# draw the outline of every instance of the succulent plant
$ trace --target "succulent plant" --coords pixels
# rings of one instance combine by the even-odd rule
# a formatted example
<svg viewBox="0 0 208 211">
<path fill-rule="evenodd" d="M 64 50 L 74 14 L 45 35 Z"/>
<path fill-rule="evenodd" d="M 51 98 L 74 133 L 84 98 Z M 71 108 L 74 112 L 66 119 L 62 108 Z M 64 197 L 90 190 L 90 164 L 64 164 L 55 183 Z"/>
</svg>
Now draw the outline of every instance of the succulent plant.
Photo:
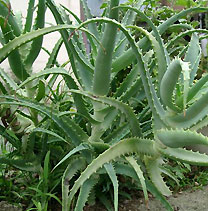
<svg viewBox="0 0 208 211">
<path fill-rule="evenodd" d="M 119 0 L 111 0 L 102 17 L 93 18 L 85 0 L 81 0 L 87 20 L 83 22 L 74 14 L 66 8 L 56 6 L 52 0 L 40 0 L 38 4 L 40 9 L 42 4 L 46 5 L 52 12 L 58 25 L 42 29 L 43 22 L 39 23 L 42 28 L 32 31 L 24 29 L 24 33 L 13 34 L 0 50 L 0 62 L 9 56 L 14 63 L 21 48 L 29 45 L 32 40 L 31 48 L 39 46 L 36 50 L 38 55 L 41 45 L 36 43 L 40 43 L 43 35 L 59 30 L 63 39 L 57 43 L 45 69 L 36 74 L 29 74 L 29 69 L 36 58 L 30 50 L 27 58 L 21 64 L 22 72 L 21 78 L 19 70 L 11 69 L 22 82 L 14 88 L 16 96 L 10 96 L 6 93 L 0 97 L 2 105 L 29 107 L 37 116 L 35 124 L 40 127 L 39 132 L 57 137 L 62 140 L 61 150 L 62 150 L 61 158 L 53 167 L 53 172 L 60 168 L 65 168 L 62 178 L 62 205 L 64 211 L 70 210 L 74 197 L 80 188 L 75 205 L 75 211 L 83 210 L 85 203 L 96 195 L 101 201 L 108 200 L 100 191 L 101 181 L 108 175 L 113 184 L 114 196 L 114 210 L 118 210 L 118 192 L 119 174 L 133 178 L 144 193 L 146 203 L 148 199 L 147 190 L 153 193 L 164 205 L 169 210 L 174 210 L 162 195 L 168 196 L 172 193 L 162 178 L 163 174 L 170 175 L 163 165 L 166 158 L 180 161 L 190 164 L 208 166 L 208 155 L 202 154 L 188 150 L 184 147 L 192 145 L 208 145 L 208 138 L 196 132 L 200 128 L 207 125 L 207 75 L 203 76 L 199 81 L 195 80 L 201 54 L 199 31 L 186 24 L 179 26 L 174 22 L 192 12 L 208 11 L 208 8 L 193 8 L 182 11 L 168 19 L 157 27 L 140 9 L 143 1 L 134 2 L 134 6 L 123 4 L 119 6 Z M 65 104 L 69 106 L 64 111 L 54 107 L 53 103 L 46 106 L 44 103 L 47 96 L 45 92 L 38 101 L 21 94 L 24 88 L 27 88 L 32 81 L 36 80 L 40 91 L 48 88 L 56 98 L 58 97 L 44 81 L 48 75 L 62 75 L 65 83 L 66 96 L 72 100 L 64 98 Z M 73 74 L 56 64 L 56 56 L 63 42 L 68 54 Z M 32 153 L 40 169 L 41 162 L 38 158 L 39 154 L 34 150 L 33 136 L 37 136 L 37 128 L 32 128 L 29 132 L 27 146 L 28 153 Z M 186 31 L 176 36 L 166 44 L 161 35 L 171 27 L 180 27 Z M 171 45 L 187 34 L 191 34 L 190 44 L 182 47 L 174 59 L 171 54 L 177 50 Z M 6 35 L 13 24 L 12 14 L 10 14 L 5 29 L 4 25 L 9 11 L 1 1 L 0 5 L 6 11 L 1 17 L 2 32 Z M 18 160 L 12 160 L 8 158 L 0 158 L 2 162 L 6 162 L 24 169 L 34 166 L 34 162 L 29 161 L 26 165 L 18 165 Z M 114 91 L 113 86 L 117 76 L 128 67 L 130 67 L 130 71 Z M 137 15 L 146 22 L 152 31 L 148 31 L 144 28 L 134 25 L 134 20 Z M 51 147 L 49 142 L 45 142 L 42 159 Z M 90 54 L 87 50 L 88 46 L 83 40 L 83 32 L 90 43 Z M 126 10 L 125 16 L 120 21 L 119 16 L 119 10 Z M 76 20 L 76 24 L 71 24 L 68 13 L 72 14 Z M 136 42 L 133 34 L 137 32 L 143 37 Z M 38 16 L 44 22 L 43 14 L 46 9 L 39 11 Z M 78 178 L 70 188 L 77 172 L 82 172 Z M 2 71 L 1 75 L 6 82 L 10 84 L 9 79 L 5 79 Z M 16 141 L 7 134 L 12 143 Z M 51 83 L 57 79 L 52 76 Z M 111 205 L 106 204 L 108 210 Z M 207 29 L 202 31 L 207 34 Z M 31 0 L 29 6 L 34 2 Z M 152 113 L 152 118 L 148 115 Z"/>
</svg>

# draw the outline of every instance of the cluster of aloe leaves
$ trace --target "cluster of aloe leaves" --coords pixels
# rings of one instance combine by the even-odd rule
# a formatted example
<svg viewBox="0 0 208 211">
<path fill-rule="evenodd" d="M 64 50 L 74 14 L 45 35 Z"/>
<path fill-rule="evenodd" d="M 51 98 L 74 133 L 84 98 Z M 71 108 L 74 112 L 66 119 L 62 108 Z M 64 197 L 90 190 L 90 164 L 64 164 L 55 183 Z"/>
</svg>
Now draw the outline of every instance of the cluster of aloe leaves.
<svg viewBox="0 0 208 211">
<path fill-rule="evenodd" d="M 8 1 L 0 0 L 0 17 L 1 35 L 0 62 L 8 58 L 11 69 L 19 82 L 15 82 L 1 67 L 0 74 L 1 79 L 0 86 L 1 118 L 3 123 L 0 127 L 0 134 L 15 148 L 12 152 L 0 157 L 0 162 L 10 165 L 23 170 L 38 172 L 47 175 L 50 170 L 52 174 L 62 175 L 62 206 L 64 211 L 70 210 L 73 206 L 76 211 L 82 210 L 87 201 L 93 201 L 95 197 L 103 202 L 108 210 L 111 210 L 110 198 L 102 193 L 102 181 L 106 181 L 106 174 L 112 182 L 113 190 L 114 211 L 118 210 L 118 197 L 119 175 L 132 178 L 143 191 L 146 203 L 148 199 L 147 190 L 157 197 L 169 211 L 173 209 L 164 196 L 170 196 L 171 192 L 163 178 L 164 174 L 174 179 L 174 175 L 162 166 L 168 158 L 190 164 L 208 166 L 208 155 L 186 149 L 187 146 L 198 145 L 208 145 L 208 138 L 195 131 L 208 124 L 207 112 L 208 108 L 207 75 L 203 75 L 200 80 L 195 80 L 201 56 L 200 40 L 208 35 L 207 30 L 195 29 L 189 24 L 174 24 L 180 19 L 194 12 L 206 12 L 208 8 L 191 8 L 178 13 L 157 26 L 140 9 L 145 1 L 136 1 L 129 5 L 125 4 L 120 5 L 118 0 L 111 0 L 100 18 L 93 18 L 85 0 L 81 0 L 87 21 L 82 21 L 72 12 L 62 6 L 58 6 L 51 0 L 38 0 L 36 19 L 33 26 L 33 19 L 35 0 L 29 0 L 28 11 L 25 26 L 21 28 L 19 22 L 15 17 Z M 43 36 L 58 30 L 61 34 L 61 39 L 54 43 L 54 49 L 49 54 L 49 58 L 45 68 L 35 75 L 32 71 L 33 65 L 42 47 Z M 56 62 L 61 44 L 64 44 L 68 54 L 72 72 Z M 48 27 L 44 27 L 45 8 L 50 9 L 58 25 Z M 163 40 L 162 35 L 168 30 L 175 27 L 180 30 L 179 34 L 168 40 Z M 147 24 L 151 31 L 133 24 L 136 17 L 140 17 Z M 176 46 L 177 41 L 188 34 L 191 38 L 189 44 L 184 46 Z M 60 93 L 60 83 L 54 92 L 54 84 L 60 74 L 63 79 L 63 89 Z M 122 82 L 116 83 L 118 75 L 129 70 Z M 69 14 L 75 18 L 76 23 L 72 24 L 69 18 Z M 140 39 L 135 42 L 134 33 L 140 34 Z M 46 159 L 50 164 L 50 169 L 43 164 Z M 124 16 L 120 19 L 119 11 L 125 11 Z M 203 32 L 203 37 L 199 36 L 198 32 Z"/>
</svg>

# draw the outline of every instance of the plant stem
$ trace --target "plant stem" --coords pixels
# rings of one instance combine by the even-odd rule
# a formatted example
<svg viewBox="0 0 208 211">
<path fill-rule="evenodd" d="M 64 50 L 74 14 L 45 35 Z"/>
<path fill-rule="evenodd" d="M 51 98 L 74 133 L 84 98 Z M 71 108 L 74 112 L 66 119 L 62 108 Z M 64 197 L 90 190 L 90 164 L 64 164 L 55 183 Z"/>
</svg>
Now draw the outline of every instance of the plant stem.
<svg viewBox="0 0 208 211">
<path fill-rule="evenodd" d="M 99 47 L 98 54 L 95 64 L 95 69 L 93 83 L 93 93 L 97 95 L 107 95 L 110 85 L 110 80 L 112 60 L 112 54 L 114 49 L 116 38 L 117 31 L 117 27 L 115 25 L 108 23 L 105 28 L 101 43 L 103 45 Z M 119 2 L 119 0 L 111 0 L 109 18 L 118 20 L 118 9 L 114 9 L 112 8 L 118 6 Z"/>
</svg>

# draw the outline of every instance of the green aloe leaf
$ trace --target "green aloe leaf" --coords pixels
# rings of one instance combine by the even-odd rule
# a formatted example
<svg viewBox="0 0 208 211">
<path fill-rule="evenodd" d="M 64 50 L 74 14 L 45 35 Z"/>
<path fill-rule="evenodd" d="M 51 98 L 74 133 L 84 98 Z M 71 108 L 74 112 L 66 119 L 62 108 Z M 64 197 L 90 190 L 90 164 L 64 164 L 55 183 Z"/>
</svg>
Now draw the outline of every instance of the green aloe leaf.
<svg viewBox="0 0 208 211">
<path fill-rule="evenodd" d="M 73 92 L 81 94 L 90 98 L 95 101 L 96 101 L 107 104 L 114 107 L 118 109 L 125 114 L 130 124 L 131 129 L 134 136 L 139 136 L 141 137 L 142 135 L 139 122 L 137 118 L 132 109 L 128 105 L 121 102 L 112 98 L 102 96 L 98 97 L 88 93 L 75 90 L 70 90 Z"/>
<path fill-rule="evenodd" d="M 146 205 L 148 202 L 148 195 L 146 185 L 144 176 L 142 171 L 140 167 L 136 161 L 133 157 L 126 157 L 126 159 L 134 169 L 140 181 L 144 195 Z"/>
<path fill-rule="evenodd" d="M 5 157 L 0 157 L 0 163 L 5 164 L 16 167 L 16 168 L 26 171 L 36 172 L 40 172 L 41 171 L 41 167 L 39 158 L 35 157 L 35 158 L 33 157 L 32 162 L 30 158 L 28 161 L 27 159 L 13 159 Z"/>
<path fill-rule="evenodd" d="M 162 100 L 164 104 L 174 111 L 177 112 L 181 110 L 174 104 L 173 100 L 173 95 L 176 84 L 182 71 L 182 61 L 179 59 L 175 59 L 175 60 L 171 62 L 167 70 L 162 79 L 160 86 L 160 95 Z"/>
<path fill-rule="evenodd" d="M 89 150 L 90 149 L 88 145 L 84 144 L 82 144 L 76 147 L 64 156 L 61 160 L 62 161 L 57 162 L 59 163 L 57 164 L 56 165 L 53 169 L 54 170 L 55 169 L 60 165 L 66 160 L 76 153 L 81 151 L 84 150 Z"/>
<path fill-rule="evenodd" d="M 32 40 L 31 47 L 26 59 L 25 60 L 24 62 L 27 67 L 30 68 L 38 56 L 40 52 L 42 45 L 43 40 L 43 36 L 39 36 L 38 38 Z M 34 27 L 35 30 L 43 28 L 45 24 L 45 20 L 46 0 L 39 0 L 38 3 L 37 14 Z"/>
<path fill-rule="evenodd" d="M 153 183 L 146 178 L 145 177 L 146 186 L 148 191 L 152 193 L 155 197 L 156 199 L 160 200 L 164 207 L 169 211 L 173 211 L 173 209 L 172 207 L 167 200 L 161 193 L 154 185 Z M 128 165 L 124 164 L 116 163 L 115 165 L 116 173 L 122 175 L 128 176 L 128 177 L 132 178 L 138 182 L 138 185 L 141 189 L 139 182 L 140 182 L 136 173 L 134 169 Z"/>
<path fill-rule="evenodd" d="M 200 98 L 187 108 L 185 113 L 179 113 L 173 116 L 168 116 L 167 115 L 166 120 L 171 127 L 176 128 L 188 128 L 195 125 L 197 123 L 205 118 L 206 118 L 207 114 L 208 98 L 208 93 L 204 93 Z"/>
<path fill-rule="evenodd" d="M 196 8 L 192 8 L 185 10 L 182 11 L 174 15 L 168 19 L 158 26 L 158 28 L 157 28 L 161 36 L 172 24 L 173 24 L 178 20 L 190 13 L 193 12 L 204 12 L 208 11 L 208 9 L 205 7 L 198 7 Z M 126 68 L 128 66 L 134 61 L 136 57 L 135 56 L 134 50 L 130 48 L 119 57 L 114 60 L 112 64 L 112 70 L 113 72 L 117 72 L 121 70 Z M 149 49 L 150 45 L 150 44 L 146 38 L 142 38 L 137 44 L 137 46 L 141 49 L 145 51 Z"/>
<path fill-rule="evenodd" d="M 162 175 L 161 177 L 162 172 L 160 168 L 161 163 L 161 159 L 160 158 L 156 159 L 151 158 L 147 158 L 145 162 L 149 176 L 150 176 L 151 180 L 156 187 L 162 194 L 166 196 L 170 196 L 172 194 L 170 190 L 164 181 Z"/>
<path fill-rule="evenodd" d="M 57 26 L 54 26 L 37 30 L 35 31 L 29 32 L 20 36 L 15 38 L 5 45 L 0 49 L 0 62 L 2 62 L 8 55 L 9 54 L 15 49 L 26 43 L 31 41 L 32 40 L 36 38 L 52 32 L 63 29 L 70 28 L 70 27 L 74 29 L 74 27 L 73 26 L 65 25 L 61 25 Z"/>
<path fill-rule="evenodd" d="M 0 125 L 0 135 L 5 138 L 8 142 L 12 144 L 12 146 L 16 148 L 16 149 L 20 149 L 21 145 L 21 143 L 19 139 L 13 134 L 12 136 L 10 133 L 11 132 L 7 130 L 7 129 Z"/>
<path fill-rule="evenodd" d="M 26 68 L 23 64 L 20 52 L 19 53 L 19 49 L 12 49 L 9 55 L 8 56 L 8 60 L 11 68 L 16 77 L 21 80 L 25 80 L 29 75 L 26 70 Z M 1 16 L 0 17 L 0 24 L 3 35 L 4 35 L 4 39 L 6 44 L 0 49 L 0 52 L 14 40 L 15 40 L 15 36 L 13 27 L 8 22 L 5 26 L 5 23 L 6 19 Z M 0 59 L 0 64 L 1 62 L 1 57 Z"/>
<path fill-rule="evenodd" d="M 0 96 L 0 99 L 6 99 L 5 101 L 1 101 L 1 104 L 18 105 L 31 108 L 36 110 L 42 113 L 53 120 L 59 127 L 59 128 L 63 130 L 68 138 L 67 140 L 69 141 L 70 139 L 75 145 L 79 145 L 82 142 L 86 141 L 88 138 L 87 134 L 72 120 L 69 118 L 62 117 L 62 118 L 59 117 L 57 112 L 48 107 L 47 107 L 43 104 L 42 104 L 28 100 L 21 98 L 6 96 Z"/>
<path fill-rule="evenodd" d="M 191 85 L 196 75 L 197 69 L 198 71 L 198 66 L 200 61 L 201 55 L 201 48 L 199 40 L 199 38 L 198 34 L 194 33 L 193 32 L 191 39 L 191 40 L 184 59 L 185 62 L 189 62 L 190 64 L 191 73 L 190 76 L 190 83 Z"/>
<path fill-rule="evenodd" d="M 171 159 L 185 163 L 191 164 L 194 165 L 204 166 L 208 166 L 208 155 L 199 153 L 200 152 L 195 152 L 188 150 L 180 148 L 171 148 L 167 147 L 169 148 L 163 149 L 161 147 L 160 151 L 163 155 Z"/>
<path fill-rule="evenodd" d="M 194 131 L 186 130 L 161 130 L 156 132 L 156 137 L 165 145 L 169 147 L 174 148 L 182 147 L 194 145 L 208 145 L 208 137 Z"/>
<path fill-rule="evenodd" d="M 147 17 L 144 13 L 137 9 L 132 7 L 125 6 L 121 6 L 118 8 L 123 8 L 132 10 L 137 13 L 137 15 L 141 17 L 151 28 L 153 33 L 151 34 L 147 32 L 146 33 L 144 29 L 143 32 L 148 38 L 151 42 L 156 53 L 156 55 L 158 62 L 158 78 L 159 82 L 161 81 L 162 77 L 165 72 L 167 68 L 167 66 L 170 61 L 170 59 L 166 49 L 164 46 L 164 44 L 159 31 L 150 18 Z M 137 30 L 139 30 L 142 28 L 135 26 L 131 26 Z M 156 38 L 157 42 L 152 38 L 153 36 Z"/>
<path fill-rule="evenodd" d="M 57 140 L 59 140 L 65 143 L 69 144 L 69 142 L 62 137 L 60 136 L 56 133 L 52 131 L 42 128 L 40 128 L 36 127 L 33 131 L 33 133 L 39 132 L 40 133 L 45 133 L 49 135 L 53 136 L 57 138 Z"/>
<path fill-rule="evenodd" d="M 93 176 L 89 178 L 89 179 L 85 181 L 80 190 L 80 191 L 77 201 L 76 206 L 74 210 L 76 211 L 80 211 L 84 209 L 83 208 L 89 197 L 89 195 L 93 188 L 96 184 L 98 182 L 99 178 L 98 175 L 96 178 L 96 175 L 93 175 Z"/>
<path fill-rule="evenodd" d="M 81 158 L 83 157 L 79 157 L 71 161 L 64 172 L 63 176 L 62 177 L 62 206 L 63 211 L 67 211 L 71 208 L 70 207 L 68 204 L 69 191 L 70 181 L 77 172 L 81 170 L 85 167 L 85 159 Z"/>
<path fill-rule="evenodd" d="M 203 90 L 203 86 L 206 85 L 207 81 L 208 83 L 208 75 L 206 74 L 204 74 L 203 77 L 202 77 L 197 81 L 193 84 L 193 86 L 189 88 L 189 90 L 187 98 L 187 103 L 193 99 L 194 99 L 195 96 L 202 90 Z M 176 105 L 177 103 L 180 107 L 182 105 L 183 97 L 184 96 L 182 96 L 178 98 L 176 102 Z"/>
<path fill-rule="evenodd" d="M 39 102 L 39 100 L 40 102 L 42 98 L 43 99 L 45 95 L 45 83 L 41 80 L 39 80 L 38 89 L 37 94 L 35 100 Z"/>
<path fill-rule="evenodd" d="M 8 74 L 9 73 L 6 73 L 1 67 L 0 70 L 0 76 L 8 87 L 9 89 L 10 94 L 15 91 L 17 90 L 18 86 L 15 82 Z M 23 90 L 18 90 L 17 93 L 18 94 L 22 95 L 23 91 L 22 93 Z"/>
<path fill-rule="evenodd" d="M 107 163 L 113 160 L 122 155 L 126 155 L 133 152 L 139 154 L 143 154 L 151 156 L 155 156 L 157 153 L 154 146 L 155 142 L 151 140 L 147 139 L 135 138 L 131 138 L 129 139 L 125 139 L 114 145 L 101 154 L 89 164 L 87 168 L 83 171 L 81 175 L 75 183 L 70 192 L 69 201 L 69 206 L 71 203 L 71 201 L 74 196 L 78 190 L 87 179 L 106 163 Z"/>
<path fill-rule="evenodd" d="M 153 113 L 155 121 L 157 122 L 157 127 L 160 128 L 165 125 L 164 120 L 163 122 L 163 117 L 165 114 L 165 112 L 156 93 L 156 92 L 152 83 L 152 80 L 144 62 L 144 60 L 140 50 L 137 47 L 135 41 L 127 29 L 122 25 L 116 21 L 111 19 L 105 18 L 97 18 L 89 20 L 88 20 L 81 24 L 78 29 L 82 27 L 87 24 L 94 22 L 105 22 L 113 24 L 117 26 L 124 33 L 128 40 L 132 49 L 133 49 L 134 55 L 136 56 L 138 67 L 139 65 L 140 72 L 144 87 L 147 98 Z"/>
<path fill-rule="evenodd" d="M 24 28 L 24 33 L 29 32 L 31 30 L 33 18 L 34 8 L 35 0 L 30 0 L 28 4 L 28 6 L 26 20 Z"/>
<path fill-rule="evenodd" d="M 118 211 L 118 181 L 115 170 L 112 164 L 110 163 L 106 163 L 108 164 L 104 164 L 104 167 L 110 178 L 113 184 L 114 190 L 114 210 L 117 211 Z"/>
</svg>

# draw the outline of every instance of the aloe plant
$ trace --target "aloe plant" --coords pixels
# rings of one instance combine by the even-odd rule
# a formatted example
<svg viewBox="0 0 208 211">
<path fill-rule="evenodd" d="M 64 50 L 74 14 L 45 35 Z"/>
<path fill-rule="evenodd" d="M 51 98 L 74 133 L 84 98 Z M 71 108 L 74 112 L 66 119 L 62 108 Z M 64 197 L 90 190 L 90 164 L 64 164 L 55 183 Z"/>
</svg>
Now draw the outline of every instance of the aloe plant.
<svg viewBox="0 0 208 211">
<path fill-rule="evenodd" d="M 119 0 L 111 0 L 102 17 L 93 19 L 85 0 L 81 0 L 87 20 L 83 22 L 74 14 L 66 8 L 57 6 L 52 0 L 40 1 L 38 5 L 38 16 L 36 24 L 40 25 L 31 31 L 30 12 L 26 24 L 25 30 L 12 35 L 0 50 L 0 59 L 1 63 L 7 56 L 14 63 L 14 55 L 20 55 L 21 48 L 30 45 L 31 49 L 36 48 L 33 56 L 30 50 L 27 59 L 19 60 L 23 68 L 21 78 L 17 69 L 11 69 L 22 82 L 18 85 L 7 77 L 2 77 L 14 92 L 7 92 L 6 85 L 2 84 L 1 89 L 4 95 L 0 96 L 2 106 L 14 108 L 21 114 L 29 118 L 28 114 L 20 112 L 20 107 L 28 107 L 32 112 L 30 118 L 38 128 L 31 127 L 27 132 L 27 141 L 23 143 L 23 137 L 12 136 L 10 131 L 2 126 L 1 133 L 17 149 L 19 159 L 12 159 L 8 157 L 0 157 L 0 161 L 24 169 L 41 172 L 43 168 L 41 164 L 48 151 L 52 151 L 50 157 L 55 157 L 52 167 L 52 173 L 62 170 L 62 206 L 64 211 L 70 210 L 73 206 L 76 211 L 82 210 L 86 202 L 92 202 L 95 197 L 105 202 L 107 210 L 112 209 L 108 199 L 100 190 L 107 175 L 113 186 L 113 192 L 114 210 L 118 210 L 119 174 L 133 178 L 138 183 L 138 188 L 143 190 L 146 203 L 148 202 L 147 190 L 156 196 L 168 210 L 174 210 L 163 196 L 171 196 L 171 191 L 165 183 L 162 174 L 170 175 L 162 166 L 167 158 L 190 164 L 208 166 L 208 156 L 184 148 L 191 145 L 208 145 L 208 138 L 196 132 L 200 128 L 207 125 L 207 75 L 196 81 L 195 77 L 201 56 L 200 39 L 197 33 L 199 30 L 185 24 L 181 26 L 185 31 L 170 40 L 164 40 L 160 37 L 171 27 L 177 27 L 176 21 L 192 12 L 208 11 L 208 8 L 192 8 L 181 12 L 168 19 L 157 27 L 140 9 L 144 1 L 137 1 L 135 6 L 119 5 Z M 40 49 L 43 35 L 59 30 L 63 38 L 56 44 L 45 69 L 36 74 L 28 73 Z M 73 75 L 56 63 L 56 57 L 63 42 L 69 57 Z M 46 3 L 53 14 L 58 26 L 44 27 L 44 10 L 41 5 Z M 7 36 L 8 29 L 3 30 L 5 21 L 8 28 L 15 21 L 12 13 L 8 13 L 7 4 L 0 3 L 6 11 L 1 20 L 2 32 Z M 24 88 L 28 88 L 34 80 L 38 81 L 37 95 L 36 99 L 30 99 L 30 95 L 24 95 Z M 187 33 L 191 35 L 191 42 L 178 51 L 172 46 Z M 55 92 L 51 87 L 56 79 L 57 74 L 61 75 L 65 83 L 61 94 L 58 87 Z M 146 22 L 152 31 L 133 25 L 137 15 Z M 119 83 L 117 78 L 130 65 L 130 72 Z M 91 48 L 89 54 L 83 38 L 85 32 Z M 68 12 L 74 16 L 77 22 L 73 26 L 68 17 Z M 137 32 L 143 37 L 136 42 L 133 35 Z M 121 20 L 118 15 L 120 10 L 126 10 L 125 15 Z M 48 76 L 52 76 L 47 86 L 45 81 Z M 74 202 L 75 195 L 80 188 L 79 194 Z M 80 172 L 79 178 L 75 180 L 75 175 Z M 175 58 L 170 54 L 179 52 Z M 24 145 L 24 154 L 19 153 Z M 6 75 L 2 70 L 0 75 Z M 50 99 L 51 103 L 44 105 Z M 29 6 L 34 5 L 31 0 Z"/>
<path fill-rule="evenodd" d="M 43 28 L 45 23 L 45 1 L 39 1 L 37 7 L 37 15 L 33 26 L 33 17 L 35 1 L 30 0 L 28 6 L 28 11 L 24 28 L 21 25 L 18 19 L 13 15 L 13 11 L 11 5 L 9 1 L 1 1 L 0 4 L 1 33 L 2 35 L 1 44 L 4 45 L 17 37 L 21 36 L 21 35 L 31 31 L 32 29 L 36 29 Z M 25 44 L 19 48 L 12 51 L 7 57 L 9 62 L 10 67 L 12 72 L 18 80 L 23 81 L 32 74 L 32 66 L 38 55 L 41 49 L 43 37 L 40 37 L 32 41 L 31 43 Z M 16 83 L 12 79 L 3 69 L 0 71 L 0 75 L 2 79 L 7 86 L 5 90 L 6 90 L 8 94 L 12 94 L 17 87 Z M 28 122 L 28 125 L 37 124 L 37 116 L 36 111 L 30 110 L 31 116 L 32 121 L 30 121 L 26 118 L 22 117 L 23 116 L 19 117 L 14 114 L 15 118 L 14 117 L 12 121 L 14 125 L 17 124 L 21 126 L 21 122 L 20 124 L 18 118 L 23 118 L 25 122 Z M 32 97 L 30 96 L 35 96 L 37 90 L 39 85 L 31 83 L 25 87 L 26 95 Z M 5 116 L 5 112 L 2 111 L 1 114 L 4 119 Z M 8 108 L 6 109 L 13 110 Z M 24 130 L 24 128 L 21 129 Z"/>
</svg>

